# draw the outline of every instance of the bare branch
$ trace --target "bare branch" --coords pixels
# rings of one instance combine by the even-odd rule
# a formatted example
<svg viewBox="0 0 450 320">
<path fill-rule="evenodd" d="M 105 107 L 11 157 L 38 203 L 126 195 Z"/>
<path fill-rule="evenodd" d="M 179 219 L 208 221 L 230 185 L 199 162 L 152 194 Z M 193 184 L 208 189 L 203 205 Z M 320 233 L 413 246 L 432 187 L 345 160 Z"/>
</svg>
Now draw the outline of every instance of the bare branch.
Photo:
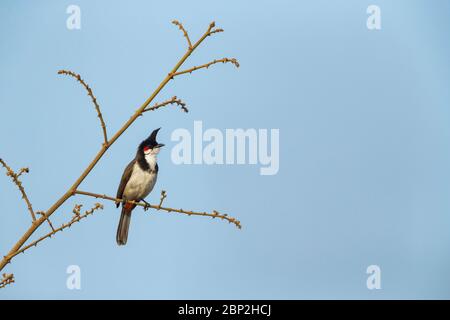
<svg viewBox="0 0 450 320">
<path fill-rule="evenodd" d="M 0 289 L 3 288 L 8 285 L 15 282 L 13 274 L 7 274 L 5 273 L 1 276 L 3 276 L 2 280 L 0 282 Z"/>
<path fill-rule="evenodd" d="M 60 227 L 55 229 L 34 241 L 23 247 L 14 254 L 9 257 L 10 259 L 19 254 L 24 252 L 29 249 L 38 245 L 42 241 L 48 238 L 50 238 L 57 233 L 62 231 L 67 228 L 69 228 L 75 223 L 91 215 L 96 211 L 104 208 L 102 204 L 96 203 L 91 209 L 87 210 L 82 214 L 79 211 L 83 205 L 75 205 L 73 218 L 67 223 L 62 224 Z M 77 209 L 79 213 L 74 213 Z"/>
<path fill-rule="evenodd" d="M 181 110 L 187 113 L 189 111 L 188 110 L 185 103 L 180 99 L 177 98 L 177 96 L 174 96 L 170 99 L 160 103 L 156 103 L 154 106 L 144 109 L 143 112 L 153 111 L 162 107 L 172 104 L 180 106 Z"/>
<path fill-rule="evenodd" d="M 97 112 L 97 115 L 100 121 L 101 126 L 103 133 L 104 142 L 104 146 L 106 147 L 108 146 L 108 142 L 106 126 L 101 112 L 100 107 L 95 96 L 94 95 L 92 90 L 86 82 L 82 79 L 80 75 L 76 73 L 69 70 L 60 70 L 57 74 L 62 74 L 70 76 L 76 79 L 85 88 L 93 103 Z"/>
<path fill-rule="evenodd" d="M 41 211 L 40 211 L 36 212 L 36 213 L 44 217 L 46 221 L 47 221 L 49 225 L 52 230 L 52 231 L 56 231 L 55 230 L 50 220 L 45 214 L 45 212 Z"/>
<path fill-rule="evenodd" d="M 211 36 L 212 34 L 217 33 L 224 32 L 224 30 L 220 28 L 213 29 L 215 28 L 215 22 L 213 22 L 215 21 L 211 22 L 208 28 L 207 32 L 207 36 Z"/>
<path fill-rule="evenodd" d="M 215 210 L 211 213 L 203 212 L 197 212 L 180 209 L 171 208 L 167 207 L 162 207 L 159 205 L 150 205 L 140 202 L 132 201 L 128 201 L 128 202 L 136 205 L 141 206 L 147 209 L 150 208 L 158 210 L 162 210 L 168 212 L 175 212 L 185 214 L 191 216 L 191 215 L 202 216 L 209 216 L 209 217 L 222 219 L 234 224 L 237 228 L 241 229 L 242 227 L 240 221 L 232 217 L 230 217 L 226 214 L 222 214 Z M 113 201 L 117 203 L 121 203 L 125 200 L 112 197 L 105 195 L 82 191 L 77 189 L 74 193 L 75 194 L 83 195 Z"/>
<path fill-rule="evenodd" d="M 0 162 L 7 172 L 6 175 L 11 177 L 11 178 L 14 183 L 18 188 L 22 195 L 22 200 L 23 198 L 29 210 L 33 222 L 37 220 L 36 219 L 34 211 L 31 203 L 19 178 L 21 174 L 27 172 L 28 174 L 29 170 L 28 168 L 24 168 L 20 169 L 19 173 L 16 174 L 6 163 L 3 159 L 0 158 Z"/>
<path fill-rule="evenodd" d="M 224 31 L 224 30 L 219 28 L 217 29 L 212 30 L 209 32 L 209 36 L 215 33 L 225 32 Z"/>
<path fill-rule="evenodd" d="M 76 204 L 74 207 L 73 211 L 71 212 L 73 212 L 75 216 L 80 216 L 81 214 L 81 212 L 80 212 L 83 205 L 81 204 Z"/>
<path fill-rule="evenodd" d="M 21 168 L 17 174 L 17 178 L 18 178 L 24 173 L 29 173 L 29 168 Z"/>
<path fill-rule="evenodd" d="M 179 21 L 175 20 L 173 20 L 172 23 L 177 26 L 182 31 L 184 36 L 186 39 L 188 43 L 188 49 L 190 50 L 192 49 L 192 45 L 191 41 L 187 32 L 183 26 Z"/>
<path fill-rule="evenodd" d="M 164 190 L 161 191 L 161 196 L 159 205 L 158 206 L 158 210 L 160 209 L 164 201 L 167 196 L 166 191 Z"/>
<path fill-rule="evenodd" d="M 213 29 L 215 28 L 215 22 L 213 22 L 215 21 L 211 22 L 208 29 L 207 34 L 209 36 L 214 35 L 212 34 L 217 33 L 224 32 L 224 30 L 220 28 Z"/>
<path fill-rule="evenodd" d="M 170 74 L 169 75 L 173 78 L 180 75 L 188 73 L 192 73 L 194 71 L 205 68 L 209 68 L 212 65 L 219 63 L 230 63 L 234 64 L 237 68 L 240 66 L 238 62 L 235 58 L 224 58 L 222 59 L 214 60 L 211 62 L 198 66 L 192 67 L 192 68 Z"/>
</svg>

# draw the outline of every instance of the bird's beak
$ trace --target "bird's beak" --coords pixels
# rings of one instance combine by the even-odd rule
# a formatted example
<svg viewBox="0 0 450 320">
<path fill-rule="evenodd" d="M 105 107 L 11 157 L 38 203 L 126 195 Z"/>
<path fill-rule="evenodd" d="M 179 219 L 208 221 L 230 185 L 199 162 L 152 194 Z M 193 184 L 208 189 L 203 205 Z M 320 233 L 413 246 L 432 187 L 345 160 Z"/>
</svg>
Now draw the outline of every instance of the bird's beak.
<svg viewBox="0 0 450 320">
<path fill-rule="evenodd" d="M 164 144 L 157 144 L 156 147 L 158 148 L 160 148 L 166 145 Z"/>
</svg>

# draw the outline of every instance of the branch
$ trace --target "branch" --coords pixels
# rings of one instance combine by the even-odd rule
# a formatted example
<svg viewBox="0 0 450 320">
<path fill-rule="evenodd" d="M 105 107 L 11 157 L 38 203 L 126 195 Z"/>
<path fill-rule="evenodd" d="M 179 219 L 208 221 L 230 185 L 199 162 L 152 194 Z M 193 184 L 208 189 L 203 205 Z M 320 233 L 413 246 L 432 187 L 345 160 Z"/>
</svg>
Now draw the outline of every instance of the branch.
<svg viewBox="0 0 450 320">
<path fill-rule="evenodd" d="M 224 32 L 224 30 L 222 29 L 213 29 L 215 30 L 211 30 L 209 33 L 209 37 L 210 36 L 215 33 Z"/>
<path fill-rule="evenodd" d="M 22 199 L 25 201 L 31 216 L 33 222 L 36 221 L 35 213 L 34 213 L 31 202 L 29 200 L 21 181 L 20 182 L 19 178 L 22 174 L 23 173 L 28 173 L 29 169 L 28 168 L 24 168 L 20 169 L 19 173 L 16 174 L 6 163 L 3 159 L 0 158 L 0 162 L 7 172 L 6 175 L 11 177 L 11 178 L 14 183 L 18 188 L 20 191 L 22 195 Z"/>
<path fill-rule="evenodd" d="M 50 227 L 53 230 L 51 231 L 55 231 L 55 230 L 49 218 L 47 216 L 46 218 L 45 212 L 41 211 L 37 211 L 39 212 L 35 212 L 38 214 L 44 217 L 44 218 L 48 223 Z"/>
<path fill-rule="evenodd" d="M 224 32 L 224 30 L 219 28 L 215 29 L 214 30 L 215 26 L 215 22 L 213 22 L 215 21 L 211 22 L 206 33 L 207 33 L 207 36 L 211 36 L 212 34 L 217 33 Z"/>
<path fill-rule="evenodd" d="M 223 220 L 227 220 L 229 223 L 233 223 L 237 228 L 241 229 L 242 227 L 240 221 L 232 217 L 230 217 L 226 214 L 222 214 L 215 210 L 211 213 L 203 212 L 197 212 L 180 209 L 171 208 L 167 207 L 163 207 L 159 205 L 153 205 L 135 201 L 126 201 L 136 205 L 141 206 L 145 209 L 152 208 L 150 209 L 162 210 L 168 212 L 175 212 L 185 214 L 189 216 L 193 215 L 200 216 L 208 216 L 214 218 L 218 218 Z M 117 203 L 123 202 L 126 200 L 112 197 L 105 195 L 82 191 L 77 189 L 74 193 L 75 194 L 83 195 L 113 201 Z M 160 205 L 166 196 L 165 190 L 164 195 L 162 194 Z"/>
<path fill-rule="evenodd" d="M 187 113 L 188 113 L 188 110 L 185 103 L 180 99 L 179 99 L 175 96 L 172 97 L 172 98 L 161 103 L 156 103 L 154 106 L 144 109 L 143 112 L 153 111 L 165 106 L 172 104 L 180 106 L 181 110 Z"/>
<path fill-rule="evenodd" d="M 160 209 L 166 197 L 167 197 L 166 192 L 167 191 L 163 190 L 161 192 L 161 196 L 159 205 L 158 206 L 158 210 Z"/>
<path fill-rule="evenodd" d="M 34 246 L 35 247 L 42 241 L 48 238 L 50 238 L 57 233 L 62 231 L 67 228 L 69 228 L 75 223 L 91 215 L 96 211 L 104 208 L 102 204 L 96 203 L 91 209 L 87 210 L 82 215 L 80 212 L 82 205 L 75 205 L 73 212 L 74 214 L 71 220 L 67 223 L 62 224 L 59 228 L 54 229 L 50 232 L 41 237 L 27 245 L 26 245 L 19 250 L 13 255 L 9 258 L 12 258 L 17 255 L 24 252 Z"/>
<path fill-rule="evenodd" d="M 18 178 L 24 173 L 29 173 L 29 168 L 21 168 L 17 174 L 17 178 Z"/>
<path fill-rule="evenodd" d="M 173 20 L 172 23 L 177 26 L 178 26 L 181 31 L 182 31 L 184 36 L 186 39 L 188 43 L 188 49 L 192 49 L 192 46 L 191 41 L 187 32 L 183 26 L 179 21 L 175 20 Z"/>
<path fill-rule="evenodd" d="M 94 105 L 97 112 L 97 115 L 100 121 L 101 126 L 103 133 L 104 142 L 104 146 L 107 147 L 108 145 L 108 141 L 106 127 L 100 108 L 100 107 L 97 102 L 97 100 L 88 84 L 82 79 L 80 75 L 71 71 L 65 70 L 60 70 L 57 74 L 62 74 L 70 76 L 74 78 L 83 85 L 91 99 Z"/>
<path fill-rule="evenodd" d="M 195 66 L 189 69 L 188 69 L 171 74 L 169 75 L 173 78 L 180 75 L 188 73 L 192 73 L 194 71 L 205 68 L 209 68 L 211 65 L 219 63 L 230 63 L 234 64 L 237 68 L 240 66 L 238 62 L 235 58 L 222 58 L 224 59 L 213 60 L 213 61 L 199 66 Z"/>
<path fill-rule="evenodd" d="M 0 289 L 3 288 L 8 285 L 15 282 L 13 274 L 8 274 L 4 273 L 3 276 L 2 280 L 0 282 Z"/>
</svg>

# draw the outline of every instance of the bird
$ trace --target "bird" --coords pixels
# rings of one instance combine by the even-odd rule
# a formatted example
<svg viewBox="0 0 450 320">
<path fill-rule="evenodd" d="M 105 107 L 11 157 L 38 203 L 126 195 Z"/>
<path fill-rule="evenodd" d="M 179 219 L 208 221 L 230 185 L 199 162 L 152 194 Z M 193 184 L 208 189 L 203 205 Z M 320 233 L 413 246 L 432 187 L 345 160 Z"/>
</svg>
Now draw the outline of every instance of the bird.
<svg viewBox="0 0 450 320">
<path fill-rule="evenodd" d="M 116 236 L 116 241 L 119 246 L 127 244 L 128 232 L 131 218 L 131 214 L 136 205 L 127 201 L 143 202 L 148 205 L 144 198 L 148 196 L 155 186 L 159 170 L 157 160 L 157 156 L 160 150 L 164 145 L 156 141 L 157 132 L 162 128 L 158 128 L 153 131 L 148 138 L 141 142 L 138 147 L 135 158 L 128 164 L 123 173 L 121 179 L 117 192 L 116 199 L 122 199 L 122 209 Z M 120 207 L 120 202 L 116 202 L 116 207 Z"/>
</svg>

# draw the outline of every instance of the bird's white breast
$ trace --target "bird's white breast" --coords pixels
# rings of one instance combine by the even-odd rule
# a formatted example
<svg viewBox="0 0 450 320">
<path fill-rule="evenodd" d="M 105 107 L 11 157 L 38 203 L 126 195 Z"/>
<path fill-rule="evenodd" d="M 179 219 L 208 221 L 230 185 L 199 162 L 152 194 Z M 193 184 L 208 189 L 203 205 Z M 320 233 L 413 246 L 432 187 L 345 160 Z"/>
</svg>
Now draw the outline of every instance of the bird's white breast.
<svg viewBox="0 0 450 320">
<path fill-rule="evenodd" d="M 159 147 L 158 150 L 152 150 L 151 153 L 145 154 L 145 159 L 146 161 L 149 165 L 151 170 L 154 171 L 157 163 L 157 156 L 156 156 L 159 151 Z"/>
<path fill-rule="evenodd" d="M 145 198 L 152 190 L 156 182 L 157 176 L 156 172 L 153 170 L 154 166 L 150 165 L 152 169 L 151 171 L 145 171 L 141 169 L 139 165 L 135 162 L 133 169 L 132 174 L 125 188 L 124 193 L 124 197 L 129 200 L 139 200 Z"/>
</svg>

